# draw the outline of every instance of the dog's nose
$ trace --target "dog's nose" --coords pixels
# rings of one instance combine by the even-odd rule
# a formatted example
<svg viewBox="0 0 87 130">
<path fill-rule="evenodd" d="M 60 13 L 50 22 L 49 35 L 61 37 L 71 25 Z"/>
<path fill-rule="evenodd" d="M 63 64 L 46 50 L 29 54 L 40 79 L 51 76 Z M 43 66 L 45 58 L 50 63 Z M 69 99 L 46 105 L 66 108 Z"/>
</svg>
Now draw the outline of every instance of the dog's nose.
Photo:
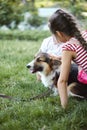
<svg viewBox="0 0 87 130">
<path fill-rule="evenodd" d="M 28 65 L 25 66 L 28 68 L 32 67 L 28 64 Z"/>
</svg>

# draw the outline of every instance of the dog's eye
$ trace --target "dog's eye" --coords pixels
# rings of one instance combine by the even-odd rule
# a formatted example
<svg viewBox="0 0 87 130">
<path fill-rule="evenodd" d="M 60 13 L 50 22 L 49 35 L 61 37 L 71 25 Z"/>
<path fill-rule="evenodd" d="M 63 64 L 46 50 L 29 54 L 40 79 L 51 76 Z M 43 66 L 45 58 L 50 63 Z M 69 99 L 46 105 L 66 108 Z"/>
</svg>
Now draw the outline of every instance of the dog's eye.
<svg viewBox="0 0 87 130">
<path fill-rule="evenodd" d="M 37 62 L 43 61 L 43 58 L 39 57 L 41 58 L 37 58 Z"/>
<path fill-rule="evenodd" d="M 37 62 L 40 62 L 40 58 L 37 58 Z"/>
</svg>

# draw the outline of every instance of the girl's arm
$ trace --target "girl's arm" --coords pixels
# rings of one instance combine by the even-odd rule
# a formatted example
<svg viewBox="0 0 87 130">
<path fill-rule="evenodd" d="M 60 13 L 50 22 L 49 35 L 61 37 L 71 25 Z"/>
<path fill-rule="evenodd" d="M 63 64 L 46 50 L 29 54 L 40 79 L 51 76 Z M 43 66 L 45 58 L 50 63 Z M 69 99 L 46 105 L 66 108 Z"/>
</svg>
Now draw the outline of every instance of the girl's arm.
<svg viewBox="0 0 87 130">
<path fill-rule="evenodd" d="M 60 97 L 62 107 L 65 108 L 67 106 L 68 100 L 67 87 L 67 83 L 69 75 L 71 64 L 72 57 L 73 53 L 72 51 L 63 51 L 62 56 L 62 63 L 61 67 L 60 76 L 58 80 L 57 87 L 58 85 L 58 90 Z"/>
</svg>

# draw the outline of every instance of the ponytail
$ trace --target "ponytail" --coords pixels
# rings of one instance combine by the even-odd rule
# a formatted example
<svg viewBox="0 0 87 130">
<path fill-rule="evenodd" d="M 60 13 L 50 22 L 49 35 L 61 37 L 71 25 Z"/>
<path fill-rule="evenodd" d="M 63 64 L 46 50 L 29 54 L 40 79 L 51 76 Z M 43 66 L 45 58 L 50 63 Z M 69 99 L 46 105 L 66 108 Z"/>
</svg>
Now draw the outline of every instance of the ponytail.
<svg viewBox="0 0 87 130">
<path fill-rule="evenodd" d="M 78 40 L 85 50 L 87 50 L 87 43 L 83 37 L 82 36 L 79 30 L 78 30 L 74 33 L 74 37 Z"/>
</svg>

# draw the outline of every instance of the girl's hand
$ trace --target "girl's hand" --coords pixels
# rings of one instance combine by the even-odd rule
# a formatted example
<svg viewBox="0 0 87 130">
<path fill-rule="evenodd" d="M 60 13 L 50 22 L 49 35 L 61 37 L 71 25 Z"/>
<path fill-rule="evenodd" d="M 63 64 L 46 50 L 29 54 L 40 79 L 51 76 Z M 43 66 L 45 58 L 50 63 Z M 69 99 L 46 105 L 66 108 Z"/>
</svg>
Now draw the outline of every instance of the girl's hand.
<svg viewBox="0 0 87 130">
<path fill-rule="evenodd" d="M 66 109 L 65 108 L 67 107 L 68 99 L 67 87 L 66 83 L 67 85 L 67 82 L 63 81 L 60 80 L 60 77 L 57 83 L 58 89 L 58 90 L 60 98 L 62 108 Z"/>
</svg>

